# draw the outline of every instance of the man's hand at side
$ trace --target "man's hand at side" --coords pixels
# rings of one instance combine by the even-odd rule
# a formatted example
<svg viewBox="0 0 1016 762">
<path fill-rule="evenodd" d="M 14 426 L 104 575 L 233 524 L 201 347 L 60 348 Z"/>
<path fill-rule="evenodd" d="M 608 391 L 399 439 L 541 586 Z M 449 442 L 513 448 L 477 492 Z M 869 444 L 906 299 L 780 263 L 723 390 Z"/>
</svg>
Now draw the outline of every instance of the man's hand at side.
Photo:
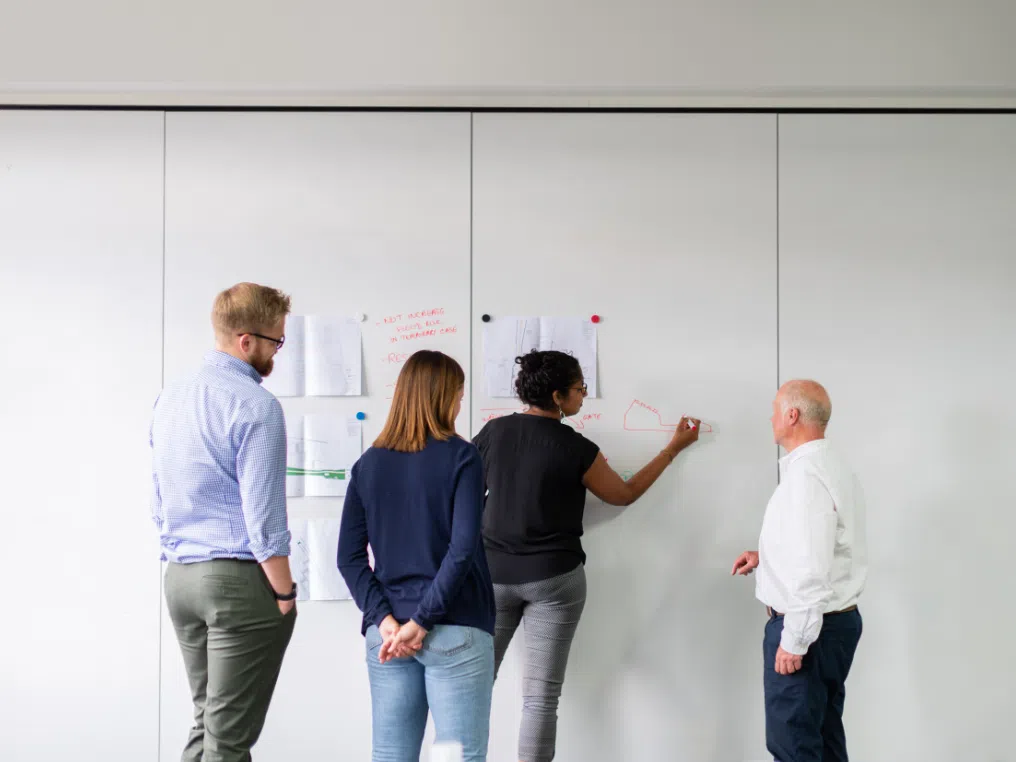
<svg viewBox="0 0 1016 762">
<path fill-rule="evenodd" d="M 790 675 L 801 669 L 803 662 L 803 656 L 792 654 L 779 647 L 775 659 L 775 671 L 781 675 Z"/>
</svg>

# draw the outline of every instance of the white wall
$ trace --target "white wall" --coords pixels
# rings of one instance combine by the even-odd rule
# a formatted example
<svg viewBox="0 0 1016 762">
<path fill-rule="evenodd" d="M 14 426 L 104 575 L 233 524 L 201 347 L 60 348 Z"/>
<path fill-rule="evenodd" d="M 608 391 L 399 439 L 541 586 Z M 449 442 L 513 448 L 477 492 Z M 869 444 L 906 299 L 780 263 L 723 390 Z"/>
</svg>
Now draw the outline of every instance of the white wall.
<svg viewBox="0 0 1016 762">
<path fill-rule="evenodd" d="M 0 562 L 7 600 L 0 630 L 0 759 L 9 762 L 117 760 L 151 762 L 156 758 L 159 650 L 157 540 L 148 509 L 151 480 L 147 441 L 150 413 L 162 378 L 162 113 L 0 112 L 0 281 L 3 285 L 5 324 L 0 362 L 0 469 L 0 504 L 5 524 Z"/>
<path fill-rule="evenodd" d="M 759 99 L 809 103 L 884 100 L 888 106 L 911 101 L 1016 103 L 1016 4 L 1003 0 L 803 2 L 796 0 L 741 1 L 727 0 L 578 0 L 497 2 L 493 0 L 375 3 L 347 0 L 307 0 L 281 5 L 270 0 L 179 1 L 171 3 L 141 3 L 130 0 L 5 2 L 0 13 L 0 102 L 313 103 L 413 102 L 447 106 L 453 103 L 667 103 L 716 102 L 743 106 Z"/>
<path fill-rule="evenodd" d="M 780 367 L 782 377 L 814 376 L 828 384 L 834 411 L 830 434 L 857 467 L 869 502 L 870 581 L 861 605 L 866 627 L 848 690 L 847 720 L 857 760 L 1012 760 L 1011 728 L 1016 702 L 1008 677 L 1014 673 L 1011 542 L 1016 530 L 1016 486 L 1011 473 L 1016 460 L 1013 347 L 1016 343 L 1016 116 L 833 116 L 783 116 L 780 120 Z"/>
<path fill-rule="evenodd" d="M 1016 235 L 1016 116 L 780 116 L 778 148 L 773 115 L 477 115 L 470 137 L 467 114 L 170 114 L 168 119 L 165 272 L 163 268 L 163 115 L 156 113 L 0 112 L 0 266 L 9 306 L 0 396 L 2 499 L 12 538 L 2 558 L 4 578 L 31 591 L 11 604 L 0 644 L 7 657 L 0 682 L 0 759 L 25 762 L 65 759 L 146 762 L 160 759 L 174 759 L 187 722 L 187 699 L 171 629 L 160 631 L 157 548 L 148 513 L 147 423 L 164 362 L 175 374 L 200 358 L 214 289 L 245 277 L 280 281 L 318 312 L 360 301 L 369 318 L 444 289 L 460 326 L 477 330 L 476 315 L 512 309 L 601 312 L 602 398 L 588 404 L 605 418 L 588 426 L 620 466 L 637 465 L 656 445 L 627 438 L 615 421 L 627 394 L 659 395 L 714 419 L 716 440 L 689 452 L 647 500 L 622 513 L 590 507 L 590 600 L 562 713 L 561 761 L 602 762 L 685 754 L 699 762 L 760 760 L 759 612 L 747 583 L 727 577 L 732 552 L 752 545 L 776 465 L 766 429 L 766 386 L 793 375 L 812 375 L 829 384 L 835 411 L 831 433 L 855 462 L 869 494 L 872 574 L 862 605 L 867 627 L 849 689 L 847 723 L 858 761 L 995 762 L 1010 755 L 1007 720 L 1016 709 L 1003 677 L 1013 669 L 1007 544 L 1013 532 L 1011 351 L 1016 334 L 1012 241 Z M 366 681 L 352 604 L 335 604 L 301 618 L 261 749 L 265 762 L 363 753 L 369 743 Z M 518 664 L 512 661 L 497 690 L 492 762 L 511 760 L 516 726 Z M 384 339 L 368 323 L 364 342 L 373 426 L 386 405 L 370 387 L 395 373 L 380 365 Z M 468 331 L 447 347 L 461 359 L 480 350 Z M 776 167 L 779 166 L 779 304 L 775 269 Z M 512 264 L 548 272 L 531 283 Z"/>
<path fill-rule="evenodd" d="M 619 472 L 636 471 L 653 458 L 671 437 L 667 431 L 626 430 L 626 413 L 635 398 L 652 405 L 672 424 L 684 413 L 699 415 L 712 427 L 634 506 L 620 510 L 589 499 L 585 524 L 587 602 L 572 650 L 560 712 L 558 762 L 613 762 L 632 759 L 746 760 L 761 758 L 763 733 L 757 663 L 758 628 L 764 615 L 749 586 L 729 578 L 730 565 L 757 524 L 758 510 L 776 485 L 773 447 L 766 414 L 776 377 L 776 115 L 630 114 L 479 114 L 474 118 L 473 287 L 475 312 L 500 320 L 510 315 L 598 315 L 599 395 L 587 399 L 577 423 Z M 494 762 L 515 760 L 517 721 L 505 732 L 503 717 L 497 717 Z M 483 384 L 473 383 L 475 432 L 491 409 L 513 404 L 513 400 L 487 398 Z M 474 321 L 474 378 L 482 371 L 482 332 Z M 513 665 L 498 680 L 522 682 L 521 666 Z M 650 425 L 649 417 L 630 420 L 633 430 Z"/>
</svg>

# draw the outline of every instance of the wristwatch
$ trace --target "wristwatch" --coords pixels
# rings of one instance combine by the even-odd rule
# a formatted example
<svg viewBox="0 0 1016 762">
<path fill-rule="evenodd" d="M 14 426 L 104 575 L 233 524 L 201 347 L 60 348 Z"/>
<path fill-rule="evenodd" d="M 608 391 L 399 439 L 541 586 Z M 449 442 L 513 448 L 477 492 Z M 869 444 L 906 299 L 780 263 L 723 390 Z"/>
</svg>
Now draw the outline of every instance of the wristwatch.
<svg viewBox="0 0 1016 762">
<path fill-rule="evenodd" d="M 276 600 L 283 601 L 291 601 L 296 599 L 297 595 L 297 585 L 294 581 L 291 592 L 288 594 L 280 594 L 273 588 L 272 592 Z"/>
</svg>

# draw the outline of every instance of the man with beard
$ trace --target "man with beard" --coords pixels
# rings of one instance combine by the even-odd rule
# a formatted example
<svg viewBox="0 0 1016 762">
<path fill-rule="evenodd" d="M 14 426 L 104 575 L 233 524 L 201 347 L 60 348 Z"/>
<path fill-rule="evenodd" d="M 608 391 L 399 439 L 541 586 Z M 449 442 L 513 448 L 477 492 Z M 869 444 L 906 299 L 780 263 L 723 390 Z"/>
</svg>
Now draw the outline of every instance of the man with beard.
<svg viewBox="0 0 1016 762">
<path fill-rule="evenodd" d="M 195 719 L 181 762 L 246 762 L 261 731 L 295 621 L 296 588 L 289 567 L 290 537 L 285 506 L 286 436 L 283 412 L 277 399 L 260 384 L 272 370 L 274 355 L 283 345 L 290 298 L 276 289 L 242 282 L 216 296 L 212 313 L 216 345 L 197 372 L 165 387 L 155 406 L 150 436 L 153 459 L 153 519 L 159 530 L 163 560 L 167 562 L 164 584 L 167 606 L 180 644 L 193 697 Z"/>
</svg>

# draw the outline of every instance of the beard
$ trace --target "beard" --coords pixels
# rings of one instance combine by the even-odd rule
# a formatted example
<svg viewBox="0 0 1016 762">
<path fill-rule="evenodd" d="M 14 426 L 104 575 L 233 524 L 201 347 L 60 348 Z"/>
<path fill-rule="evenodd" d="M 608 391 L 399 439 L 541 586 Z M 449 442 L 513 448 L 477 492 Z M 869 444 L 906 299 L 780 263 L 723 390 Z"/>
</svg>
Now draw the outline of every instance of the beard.
<svg viewBox="0 0 1016 762">
<path fill-rule="evenodd" d="M 251 359 L 250 363 L 255 370 L 264 378 L 270 375 L 274 366 L 274 359 L 271 357 L 255 357 Z"/>
</svg>

